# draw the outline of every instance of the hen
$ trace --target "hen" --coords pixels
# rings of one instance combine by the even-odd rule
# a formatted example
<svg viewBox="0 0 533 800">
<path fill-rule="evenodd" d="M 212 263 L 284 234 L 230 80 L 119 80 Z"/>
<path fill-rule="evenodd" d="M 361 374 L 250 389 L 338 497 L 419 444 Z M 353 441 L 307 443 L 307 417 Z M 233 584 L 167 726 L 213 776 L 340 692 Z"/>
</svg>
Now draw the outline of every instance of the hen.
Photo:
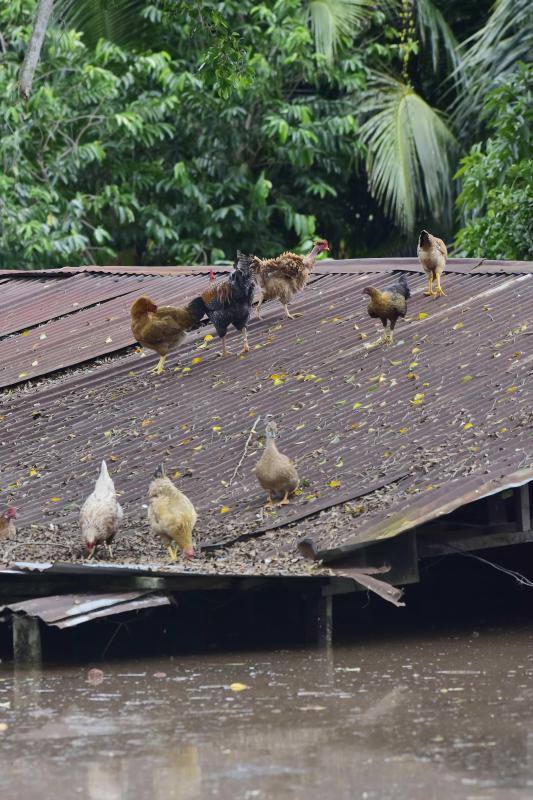
<svg viewBox="0 0 533 800">
<path fill-rule="evenodd" d="M 88 552 L 88 557 L 92 558 L 98 545 L 103 544 L 108 552 L 112 556 L 110 545 L 117 531 L 123 516 L 123 511 L 117 500 L 114 483 L 109 475 L 105 459 L 101 465 L 101 470 L 93 491 L 86 500 L 81 509 L 79 521 L 82 538 Z"/>
<path fill-rule="evenodd" d="M 241 354 L 247 353 L 249 349 L 247 337 L 247 328 L 254 291 L 253 277 L 250 268 L 251 257 L 238 251 L 233 270 L 227 279 L 219 283 L 215 283 L 203 293 L 199 299 L 203 305 L 203 309 L 216 329 L 218 335 L 222 340 L 222 355 L 227 356 L 229 352 L 226 347 L 226 338 L 227 330 L 230 324 L 243 333 L 244 340 Z"/>
<path fill-rule="evenodd" d="M 290 252 L 285 252 L 276 258 L 262 259 L 254 256 L 251 265 L 256 281 L 261 291 L 261 296 L 256 307 L 257 318 L 261 318 L 260 311 L 262 303 L 277 298 L 283 306 L 287 317 L 292 319 L 296 318 L 288 311 L 288 304 L 297 292 L 303 290 L 308 281 L 310 273 L 315 265 L 318 254 L 330 248 L 327 240 L 318 240 L 307 257 Z"/>
<path fill-rule="evenodd" d="M 184 307 L 158 306 L 148 297 L 140 297 L 132 304 L 130 312 L 132 334 L 138 342 L 149 349 L 153 350 L 161 357 L 153 372 L 160 375 L 164 370 L 165 362 L 169 352 L 184 340 L 187 332 L 200 327 L 205 311 L 203 303 L 196 298 Z"/>
<path fill-rule="evenodd" d="M 445 296 L 440 280 L 445 268 L 447 257 L 447 249 L 445 244 L 441 239 L 434 236 L 425 230 L 422 230 L 420 234 L 417 249 L 417 255 L 422 266 L 428 277 L 428 289 L 424 294 L 428 296 Z M 438 287 L 433 291 L 433 283 L 435 279 Z"/>
<path fill-rule="evenodd" d="M 273 508 L 272 495 L 282 495 L 279 505 L 289 504 L 288 496 L 298 487 L 299 477 L 295 466 L 291 459 L 278 451 L 275 441 L 277 436 L 277 427 L 275 421 L 269 421 L 265 427 L 266 439 L 266 445 L 265 450 L 255 468 L 255 474 L 260 484 L 268 493 L 268 498 L 265 508 Z"/>
<path fill-rule="evenodd" d="M 149 488 L 149 499 L 148 518 L 152 532 L 162 538 L 168 545 L 169 558 L 176 562 L 178 549 L 181 549 L 187 558 L 194 558 L 194 551 L 192 537 L 192 533 L 197 520 L 197 513 L 191 501 L 172 482 L 166 475 L 165 467 L 162 463 L 156 471 Z M 175 544 L 173 549 L 170 543 Z"/>
<path fill-rule="evenodd" d="M 0 540 L 9 536 L 14 536 L 16 532 L 16 525 L 14 521 L 17 516 L 17 512 L 14 507 L 8 506 L 6 510 L 2 516 L 0 516 Z"/>
<path fill-rule="evenodd" d="M 367 346 L 371 348 L 383 342 L 389 344 L 393 344 L 393 332 L 398 318 L 405 317 L 407 309 L 407 300 L 410 296 L 410 292 L 405 274 L 402 274 L 397 284 L 383 291 L 373 287 L 365 287 L 362 292 L 370 297 L 367 309 L 370 317 L 380 319 L 385 330 L 379 340 Z M 387 322 L 390 322 L 390 338 L 388 335 Z"/>
</svg>

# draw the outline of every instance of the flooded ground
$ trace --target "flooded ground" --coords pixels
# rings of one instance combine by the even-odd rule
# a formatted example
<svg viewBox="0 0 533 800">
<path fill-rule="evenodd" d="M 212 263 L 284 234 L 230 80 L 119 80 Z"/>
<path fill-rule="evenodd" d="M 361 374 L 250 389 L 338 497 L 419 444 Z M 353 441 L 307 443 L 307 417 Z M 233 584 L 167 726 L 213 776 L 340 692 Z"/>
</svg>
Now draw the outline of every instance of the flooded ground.
<svg viewBox="0 0 533 800">
<path fill-rule="evenodd" d="M 0 666 L 0 797 L 22 800 L 50 798 L 57 800 L 193 800 L 212 797 L 227 800 L 318 800 L 467 798 L 471 800 L 533 798 L 533 630 L 517 625 L 510 629 L 494 628 L 367 638 L 356 645 L 334 648 L 330 654 L 307 650 L 193 656 L 97 664 L 104 674 L 89 672 L 91 665 L 13 671 L 10 665 Z"/>
</svg>

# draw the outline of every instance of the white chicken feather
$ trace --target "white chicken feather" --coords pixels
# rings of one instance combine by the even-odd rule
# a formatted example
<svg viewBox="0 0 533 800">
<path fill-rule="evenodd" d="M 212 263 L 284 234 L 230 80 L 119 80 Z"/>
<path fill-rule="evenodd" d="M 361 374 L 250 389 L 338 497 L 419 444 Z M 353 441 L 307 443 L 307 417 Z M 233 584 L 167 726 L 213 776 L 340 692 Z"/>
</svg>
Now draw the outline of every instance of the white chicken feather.
<svg viewBox="0 0 533 800">
<path fill-rule="evenodd" d="M 110 545 L 117 531 L 123 516 L 123 511 L 117 500 L 115 488 L 113 481 L 109 475 L 105 459 L 101 465 L 101 469 L 93 491 L 86 500 L 80 511 L 80 528 L 83 541 L 87 549 L 89 557 L 93 556 L 98 545 L 104 544 L 111 554 Z"/>
</svg>

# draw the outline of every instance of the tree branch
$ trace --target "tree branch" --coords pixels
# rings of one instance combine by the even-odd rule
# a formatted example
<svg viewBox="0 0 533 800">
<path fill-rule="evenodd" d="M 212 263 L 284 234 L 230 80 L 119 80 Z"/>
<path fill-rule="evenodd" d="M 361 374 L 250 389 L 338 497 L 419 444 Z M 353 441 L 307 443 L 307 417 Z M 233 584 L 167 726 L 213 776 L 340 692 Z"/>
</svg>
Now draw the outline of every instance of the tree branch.
<svg viewBox="0 0 533 800">
<path fill-rule="evenodd" d="M 51 14 L 53 10 L 54 0 L 39 0 L 36 15 L 35 22 L 30 40 L 20 74 L 19 87 L 20 94 L 27 100 L 31 91 L 33 80 L 40 56 L 42 46 Z"/>
</svg>

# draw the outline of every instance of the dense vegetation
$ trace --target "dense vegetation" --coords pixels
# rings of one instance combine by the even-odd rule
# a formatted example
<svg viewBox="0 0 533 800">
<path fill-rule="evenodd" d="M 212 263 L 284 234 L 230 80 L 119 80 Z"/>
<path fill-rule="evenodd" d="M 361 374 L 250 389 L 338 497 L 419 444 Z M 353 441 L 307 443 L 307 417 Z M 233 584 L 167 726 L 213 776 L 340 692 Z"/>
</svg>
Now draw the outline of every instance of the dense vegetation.
<svg viewBox="0 0 533 800">
<path fill-rule="evenodd" d="M 55 21 L 50 26 L 29 101 L 18 98 L 17 81 L 35 15 L 35 0 L 0 0 L 1 59 L 0 80 L 0 155 L 4 169 L 0 181 L 0 266 L 40 267 L 87 263 L 198 263 L 229 259 L 237 246 L 269 255 L 286 247 L 305 248 L 315 235 L 328 236 L 338 256 L 414 252 L 415 230 L 422 224 L 451 241 L 456 233 L 458 251 L 474 256 L 520 258 L 531 257 L 532 166 L 527 139 L 531 69 L 520 65 L 530 43 L 522 30 L 528 3 L 499 0 L 492 15 L 487 4 L 425 1 L 413 4 L 359 0 L 300 0 L 200 2 L 113 2 L 113 15 L 101 15 L 101 3 L 86 3 L 87 14 Z M 469 39 L 461 49 L 456 39 Z"/>
</svg>

